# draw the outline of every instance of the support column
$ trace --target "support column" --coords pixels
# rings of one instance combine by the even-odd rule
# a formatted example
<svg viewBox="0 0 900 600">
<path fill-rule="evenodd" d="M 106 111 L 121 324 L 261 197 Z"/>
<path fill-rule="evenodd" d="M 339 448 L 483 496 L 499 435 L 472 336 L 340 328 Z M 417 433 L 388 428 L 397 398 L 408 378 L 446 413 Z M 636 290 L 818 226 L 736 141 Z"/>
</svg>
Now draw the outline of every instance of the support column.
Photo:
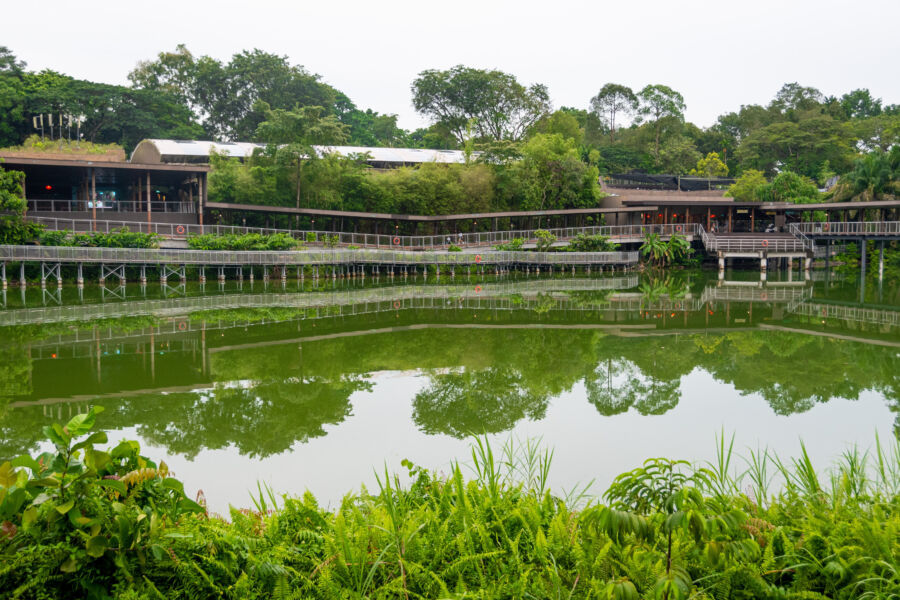
<svg viewBox="0 0 900 600">
<path fill-rule="evenodd" d="M 859 302 L 864 304 L 865 300 L 866 267 L 867 253 L 867 243 L 865 239 L 860 239 L 859 245 L 861 254 L 860 259 L 860 297 Z"/>
<path fill-rule="evenodd" d="M 207 186 L 205 185 L 206 173 L 201 173 L 198 177 L 198 198 L 199 210 L 198 221 L 201 226 L 204 224 L 204 215 L 206 196 L 206 190 Z"/>
<path fill-rule="evenodd" d="M 92 230 L 95 231 L 97 230 L 96 223 L 97 216 L 96 205 L 97 200 L 96 191 L 96 186 L 95 169 L 91 167 L 90 171 L 91 179 L 91 194 L 92 216 Z"/>
<path fill-rule="evenodd" d="M 146 190 L 147 212 L 147 216 L 148 230 L 152 221 L 151 194 L 151 187 L 150 174 L 149 170 L 146 174 Z"/>
<path fill-rule="evenodd" d="M 882 239 L 879 246 L 879 259 L 878 276 L 880 282 L 883 279 L 884 263 L 884 249 L 885 243 Z"/>
</svg>

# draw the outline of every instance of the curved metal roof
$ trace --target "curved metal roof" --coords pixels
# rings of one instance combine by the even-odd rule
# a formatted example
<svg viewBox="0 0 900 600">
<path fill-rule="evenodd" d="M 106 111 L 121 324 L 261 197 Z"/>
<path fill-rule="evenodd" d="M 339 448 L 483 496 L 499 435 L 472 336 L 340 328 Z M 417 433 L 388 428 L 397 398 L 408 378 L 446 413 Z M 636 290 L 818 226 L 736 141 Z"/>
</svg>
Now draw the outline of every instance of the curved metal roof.
<svg viewBox="0 0 900 600">
<path fill-rule="evenodd" d="M 145 139 L 138 144 L 132 154 L 131 161 L 142 163 L 187 163 L 206 162 L 213 151 L 230 157 L 243 158 L 249 156 L 257 149 L 265 148 L 266 144 L 243 142 L 225 142 L 155 139 Z M 367 155 L 370 163 L 406 164 L 435 163 L 465 163 L 465 155 L 464 151 L 403 148 L 363 147 L 358 146 L 313 146 L 318 155 L 335 154 L 345 157 L 356 155 Z"/>
</svg>

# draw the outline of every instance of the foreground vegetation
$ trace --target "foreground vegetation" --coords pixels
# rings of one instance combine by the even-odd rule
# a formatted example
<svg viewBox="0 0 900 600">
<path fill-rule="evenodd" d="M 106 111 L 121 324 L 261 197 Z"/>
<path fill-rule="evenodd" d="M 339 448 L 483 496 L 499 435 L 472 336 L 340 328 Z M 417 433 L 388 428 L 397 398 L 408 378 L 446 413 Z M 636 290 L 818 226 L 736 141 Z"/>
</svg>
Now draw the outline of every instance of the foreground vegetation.
<svg viewBox="0 0 900 600">
<path fill-rule="evenodd" d="M 103 432 L 90 433 L 98 409 L 43 430 L 55 449 L 35 458 L 21 457 L 0 466 L 0 590 L 11 598 L 474 598 L 891 598 L 900 593 L 900 516 L 900 445 L 876 446 L 873 456 L 849 449 L 824 482 L 814 470 L 804 448 L 800 458 L 785 462 L 765 451 L 752 453 L 740 468 L 731 443 L 719 438 L 716 461 L 701 468 L 669 459 L 650 459 L 641 467 L 617 477 L 599 504 L 574 491 L 564 498 L 552 494 L 547 485 L 552 454 L 533 442 L 505 446 L 498 456 L 483 438 L 472 443 L 471 478 L 465 477 L 466 467 L 455 463 L 446 475 L 436 475 L 403 460 L 412 482 L 407 488 L 386 471 L 378 477 L 378 490 L 349 494 L 334 511 L 320 507 L 312 495 L 278 498 L 266 488 L 254 498 L 255 510 L 231 509 L 230 521 L 205 511 L 201 494 L 192 502 L 164 464 L 142 456 L 137 443 L 126 441 L 105 452 L 96 447 L 108 440 Z M 771 495 L 774 474 L 784 481 L 783 492 Z"/>
</svg>

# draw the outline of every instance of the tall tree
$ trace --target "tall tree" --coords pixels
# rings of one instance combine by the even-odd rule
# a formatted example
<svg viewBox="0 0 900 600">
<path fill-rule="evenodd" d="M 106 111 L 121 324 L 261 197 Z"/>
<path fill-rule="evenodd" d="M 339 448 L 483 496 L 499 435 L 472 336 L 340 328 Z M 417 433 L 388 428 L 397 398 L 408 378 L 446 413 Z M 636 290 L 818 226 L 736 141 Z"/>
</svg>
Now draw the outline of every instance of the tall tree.
<svg viewBox="0 0 900 600">
<path fill-rule="evenodd" d="M 795 118 L 796 112 L 808 111 L 813 109 L 823 102 L 824 98 L 822 94 L 817 88 L 801 86 L 798 82 L 784 84 L 776 94 L 776 96 L 770 104 L 770 108 L 785 114 L 789 118 Z"/>
<path fill-rule="evenodd" d="M 5 46 L 0 46 L 0 147 L 10 146 L 20 142 L 24 132 L 26 123 L 25 108 L 25 86 L 24 82 L 25 72 L 25 63 L 18 60 L 12 52 Z"/>
<path fill-rule="evenodd" d="M 590 108 L 594 114 L 604 121 L 609 130 L 611 142 L 615 140 L 615 134 L 617 122 L 617 116 L 630 116 L 638 109 L 638 98 L 630 88 L 621 84 L 607 83 L 600 90 L 590 101 Z"/>
<path fill-rule="evenodd" d="M 298 106 L 293 110 L 273 109 L 263 101 L 258 101 L 253 110 L 266 116 L 257 128 L 256 138 L 270 145 L 271 152 L 275 155 L 276 164 L 295 166 L 296 207 L 300 208 L 301 190 L 301 167 L 304 160 L 314 160 L 319 156 L 312 145 L 337 145 L 346 141 L 350 129 L 333 115 L 327 114 L 325 108 L 316 106 Z"/>
<path fill-rule="evenodd" d="M 263 101 L 273 108 L 289 110 L 297 106 L 322 106 L 332 111 L 337 98 L 337 91 L 320 81 L 319 76 L 310 73 L 301 66 L 290 64 L 288 57 L 264 52 L 258 49 L 237 53 L 225 64 L 208 56 L 194 57 L 184 45 L 179 45 L 174 52 L 159 54 L 156 60 L 139 63 L 128 77 L 134 86 L 143 89 L 176 93 L 186 102 L 209 135 L 218 138 L 234 140 L 246 140 L 252 137 L 265 115 L 254 110 L 257 101 Z"/>
<path fill-rule="evenodd" d="M 643 116 L 651 118 L 655 131 L 654 155 L 657 165 L 659 162 L 660 137 L 662 128 L 662 120 L 666 118 L 673 118 L 682 121 L 685 105 L 682 95 L 668 86 L 657 84 L 645 86 L 638 95 L 640 103 L 639 113 Z"/>
<path fill-rule="evenodd" d="M 464 144 L 467 137 L 466 131 L 470 124 L 478 138 L 483 141 L 507 139 L 516 140 L 522 139 L 530 128 L 542 117 L 550 112 L 551 108 L 547 87 L 538 83 L 525 88 L 513 75 L 495 70 L 480 70 L 459 65 L 447 70 L 423 70 L 412 83 L 413 103 L 416 110 L 451 131 L 459 144 Z"/>
<path fill-rule="evenodd" d="M 882 113 L 882 103 L 881 99 L 872 97 L 868 89 L 856 89 L 844 95 L 840 98 L 840 103 L 848 119 L 854 119 L 876 117 Z"/>
</svg>

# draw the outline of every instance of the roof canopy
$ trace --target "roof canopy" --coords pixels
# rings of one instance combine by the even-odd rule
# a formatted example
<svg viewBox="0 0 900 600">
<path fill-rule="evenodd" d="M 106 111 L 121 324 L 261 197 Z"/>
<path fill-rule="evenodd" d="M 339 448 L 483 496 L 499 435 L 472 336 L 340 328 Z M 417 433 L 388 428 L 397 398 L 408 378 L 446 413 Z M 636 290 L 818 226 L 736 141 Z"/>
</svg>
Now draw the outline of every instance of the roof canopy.
<svg viewBox="0 0 900 600">
<path fill-rule="evenodd" d="M 207 163 L 212 151 L 229 156 L 243 159 L 251 155 L 255 150 L 265 148 L 266 144 L 243 142 L 223 142 L 153 139 L 145 139 L 138 144 L 131 156 L 131 161 L 138 163 Z M 345 157 L 365 155 L 369 164 L 397 165 L 428 163 L 465 163 L 465 153 L 457 150 L 444 150 L 347 146 L 312 146 L 319 155 L 335 154 Z"/>
</svg>

